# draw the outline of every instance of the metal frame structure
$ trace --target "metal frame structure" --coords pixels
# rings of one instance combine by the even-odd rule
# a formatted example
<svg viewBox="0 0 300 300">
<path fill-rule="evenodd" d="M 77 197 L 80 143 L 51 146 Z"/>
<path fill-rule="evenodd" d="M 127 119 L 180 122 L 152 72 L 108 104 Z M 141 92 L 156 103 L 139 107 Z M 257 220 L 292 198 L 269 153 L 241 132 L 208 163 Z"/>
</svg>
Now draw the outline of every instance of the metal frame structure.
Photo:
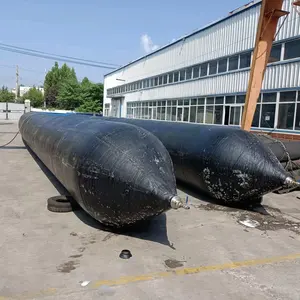
<svg viewBox="0 0 300 300">
<path fill-rule="evenodd" d="M 249 82 L 247 90 L 245 106 L 242 121 L 242 129 L 250 131 L 256 107 L 257 102 L 261 89 L 266 68 L 270 55 L 273 41 L 276 34 L 276 30 L 279 18 L 287 15 L 290 13 L 282 10 L 283 0 L 263 0 L 261 5 L 260 16 L 257 31 L 255 46 L 251 68 Z"/>
</svg>

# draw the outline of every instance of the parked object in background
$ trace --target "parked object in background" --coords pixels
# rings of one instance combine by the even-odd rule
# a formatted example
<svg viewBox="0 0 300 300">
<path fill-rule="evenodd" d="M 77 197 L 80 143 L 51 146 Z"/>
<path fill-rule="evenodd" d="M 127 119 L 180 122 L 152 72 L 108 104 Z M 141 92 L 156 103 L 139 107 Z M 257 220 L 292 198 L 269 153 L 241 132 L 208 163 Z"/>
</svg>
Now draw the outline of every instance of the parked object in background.
<svg viewBox="0 0 300 300">
<path fill-rule="evenodd" d="M 288 141 L 277 139 L 274 138 L 266 134 L 260 135 L 262 134 L 257 134 L 258 138 L 266 145 L 270 148 L 280 162 L 288 162 L 289 160 L 294 161 L 299 160 L 300 158 L 300 141 Z"/>
<path fill-rule="evenodd" d="M 276 157 L 269 148 L 264 145 L 254 134 L 244 131 L 239 128 L 222 126 L 181 123 L 119 118 L 106 118 L 105 116 L 104 120 L 127 123 L 142 127 L 157 136 L 165 146 L 169 152 L 172 158 L 175 170 L 176 178 L 203 191 L 213 197 L 221 201 L 229 203 L 234 202 L 249 204 L 260 202 L 261 196 L 275 190 L 280 188 L 285 185 L 297 185 L 283 168 Z"/>
<path fill-rule="evenodd" d="M 100 118 L 74 114 L 55 114 L 30 112 L 22 116 L 19 122 L 20 132 L 25 142 L 64 186 L 81 207 L 94 218 L 104 224 L 115 227 L 120 227 L 132 224 L 138 221 L 150 218 L 170 209 L 184 206 L 176 193 L 176 180 L 174 175 L 172 162 L 168 152 L 160 141 L 154 135 L 143 129 L 132 125 L 105 121 Z"/>
</svg>

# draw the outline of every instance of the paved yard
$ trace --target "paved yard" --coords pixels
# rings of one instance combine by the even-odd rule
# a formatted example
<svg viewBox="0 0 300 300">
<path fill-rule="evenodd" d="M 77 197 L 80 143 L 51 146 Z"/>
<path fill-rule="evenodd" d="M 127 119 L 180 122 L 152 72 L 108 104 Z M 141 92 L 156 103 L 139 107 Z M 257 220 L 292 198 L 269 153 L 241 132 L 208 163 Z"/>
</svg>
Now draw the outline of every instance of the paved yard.
<svg viewBox="0 0 300 300">
<path fill-rule="evenodd" d="M 271 194 L 264 197 L 263 207 L 254 212 L 226 207 L 211 203 L 210 199 L 182 187 L 177 191 L 184 199 L 188 193 L 191 206 L 190 210 L 170 211 L 141 227 L 131 231 L 118 234 L 106 231 L 97 223 L 82 211 L 63 214 L 51 213 L 46 209 L 46 199 L 59 193 L 56 188 L 61 189 L 46 171 L 42 169 L 25 148 L 19 135 L 18 136 L 7 148 L 0 148 L 0 267 L 2 275 L 0 281 L 0 300 L 15 299 L 122 299 L 126 300 L 141 299 L 238 299 L 300 299 L 300 201 L 296 198 L 297 192 L 284 195 Z M 9 141 L 18 130 L 16 121 L 0 121 L 0 145 Z M 128 260 L 119 259 L 119 254 L 122 249 L 129 249 L 133 256 Z M 256 224 L 254 229 L 240 223 L 249 219 Z M 85 281 L 90 281 L 85 287 L 80 284 Z"/>
</svg>

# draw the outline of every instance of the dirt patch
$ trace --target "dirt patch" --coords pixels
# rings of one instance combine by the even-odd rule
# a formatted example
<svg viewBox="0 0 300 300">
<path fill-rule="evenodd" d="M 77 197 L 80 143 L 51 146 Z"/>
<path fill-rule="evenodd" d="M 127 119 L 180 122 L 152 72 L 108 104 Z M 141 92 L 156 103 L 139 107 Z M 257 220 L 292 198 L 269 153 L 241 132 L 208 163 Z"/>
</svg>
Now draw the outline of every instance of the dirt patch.
<svg viewBox="0 0 300 300">
<path fill-rule="evenodd" d="M 286 219 L 281 215 L 277 215 L 275 216 L 270 214 L 266 215 L 261 214 L 256 212 L 243 212 L 236 216 L 237 220 L 238 221 L 242 221 L 249 220 L 253 221 L 258 225 L 254 227 L 262 231 L 274 231 L 282 229 L 284 229 L 295 232 L 296 234 L 300 234 L 300 223 L 296 223 L 292 221 Z"/>
<path fill-rule="evenodd" d="M 67 262 L 62 264 L 57 267 L 57 270 L 62 273 L 69 273 L 74 270 L 77 268 L 75 267 L 79 265 L 79 262 L 77 261 L 69 261 Z"/>
<path fill-rule="evenodd" d="M 248 223 L 254 223 L 253 227 L 262 231 L 274 231 L 284 229 L 291 231 L 297 234 L 300 234 L 300 223 L 298 222 L 292 221 L 285 217 L 279 209 L 269 207 L 260 205 L 255 207 L 245 208 L 236 207 L 228 206 L 224 206 L 216 204 L 208 203 L 210 204 L 202 204 L 195 206 L 196 208 L 207 211 L 222 211 L 227 213 L 231 215 L 237 221 L 240 226 L 248 227 L 240 223 L 242 222 L 249 221 Z"/>
<path fill-rule="evenodd" d="M 74 255 L 68 256 L 71 258 L 78 258 L 82 256 L 82 254 L 76 254 L 78 255 Z"/>
<path fill-rule="evenodd" d="M 172 269 L 176 268 L 181 267 L 183 266 L 183 262 L 182 261 L 178 261 L 173 259 L 167 259 L 166 261 L 165 259 L 165 264 L 168 268 L 172 268 Z"/>
</svg>

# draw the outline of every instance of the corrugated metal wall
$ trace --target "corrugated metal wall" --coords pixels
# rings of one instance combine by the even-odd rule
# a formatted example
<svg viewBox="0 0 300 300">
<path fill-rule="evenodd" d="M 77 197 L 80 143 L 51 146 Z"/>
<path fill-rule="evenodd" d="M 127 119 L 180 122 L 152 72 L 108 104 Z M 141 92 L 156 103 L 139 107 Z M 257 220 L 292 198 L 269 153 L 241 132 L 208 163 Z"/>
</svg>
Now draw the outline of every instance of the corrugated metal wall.
<svg viewBox="0 0 300 300">
<path fill-rule="evenodd" d="M 255 38 L 260 9 L 260 5 L 256 5 L 247 10 L 221 22 L 167 48 L 143 59 L 105 77 L 104 83 L 105 87 L 104 98 L 106 103 L 110 103 L 110 99 L 106 97 L 106 89 L 148 77 L 202 62 L 220 57 L 229 55 L 247 50 L 254 47 Z M 176 84 L 169 86 L 161 87 L 123 95 L 127 101 L 158 99 L 199 95 L 230 93 L 245 91 L 248 81 L 249 71 L 227 74 L 185 83 Z M 269 66 L 264 81 L 263 89 L 271 89 L 300 86 L 299 63 Z M 300 35 L 300 17 L 296 10 L 292 7 L 290 0 L 284 0 L 284 9 L 290 11 L 290 13 L 276 38 L 277 41 Z M 278 27 L 279 27 L 285 18 L 281 18 Z M 116 81 L 117 78 L 125 81 Z"/>
<path fill-rule="evenodd" d="M 247 50 L 254 45 L 256 29 L 259 13 L 260 6 L 255 6 L 246 11 L 213 26 L 171 46 L 139 61 L 105 78 L 105 83 L 108 88 L 122 84 L 122 82 L 116 82 L 115 78 L 121 78 L 129 82 L 165 72 L 195 64 L 220 57 Z"/>
<path fill-rule="evenodd" d="M 125 94 L 125 101 L 140 101 L 154 99 L 166 99 L 207 95 L 221 95 L 233 93 L 246 92 L 249 75 L 249 71 L 244 71 L 242 72 L 232 73 L 220 76 L 213 77 L 195 81 L 149 89 L 128 94 Z M 271 66 L 267 69 L 263 85 L 263 90 L 282 89 L 296 87 L 300 87 L 300 62 L 295 62 L 295 63 Z"/>
</svg>

